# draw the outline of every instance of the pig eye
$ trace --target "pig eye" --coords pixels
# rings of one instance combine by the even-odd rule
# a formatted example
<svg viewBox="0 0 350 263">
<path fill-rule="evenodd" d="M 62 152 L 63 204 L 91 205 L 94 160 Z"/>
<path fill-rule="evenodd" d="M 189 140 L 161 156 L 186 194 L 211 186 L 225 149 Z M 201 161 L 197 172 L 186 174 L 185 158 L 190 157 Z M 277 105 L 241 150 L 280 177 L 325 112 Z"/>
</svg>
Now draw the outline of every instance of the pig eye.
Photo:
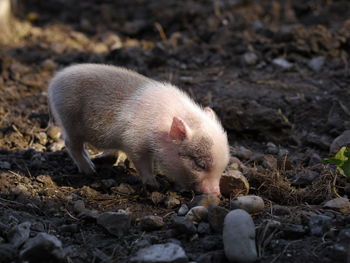
<svg viewBox="0 0 350 263">
<path fill-rule="evenodd" d="M 193 157 L 192 159 L 194 163 L 197 168 L 197 170 L 206 170 L 207 168 L 207 166 L 205 160 L 201 159 L 202 158 L 197 158 Z"/>
</svg>

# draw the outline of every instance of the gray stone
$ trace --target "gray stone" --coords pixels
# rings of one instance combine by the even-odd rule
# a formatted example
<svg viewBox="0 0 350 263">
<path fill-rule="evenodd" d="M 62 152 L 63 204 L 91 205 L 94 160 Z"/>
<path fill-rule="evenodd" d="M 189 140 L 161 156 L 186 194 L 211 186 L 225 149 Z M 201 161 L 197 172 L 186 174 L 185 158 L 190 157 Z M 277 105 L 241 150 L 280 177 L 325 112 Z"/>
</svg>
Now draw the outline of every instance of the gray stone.
<svg viewBox="0 0 350 263">
<path fill-rule="evenodd" d="M 151 231 L 160 229 L 164 226 L 164 222 L 162 217 L 158 216 L 151 215 L 147 216 L 144 216 L 140 221 L 140 225 L 141 229 L 147 231 Z"/>
<path fill-rule="evenodd" d="M 97 218 L 97 224 L 101 225 L 102 226 L 110 233 L 115 236 L 119 237 L 123 235 L 129 230 L 131 223 L 131 219 L 130 214 L 124 211 L 120 211 L 116 212 L 107 212 L 100 214 Z"/>
<path fill-rule="evenodd" d="M 339 233 L 335 244 L 334 244 L 332 248 L 333 252 L 331 256 L 339 262 L 345 262 L 347 258 L 350 247 L 349 245 L 350 243 L 350 229 L 342 229 Z"/>
<path fill-rule="evenodd" d="M 332 218 L 328 216 L 322 215 L 316 215 L 310 217 L 308 223 L 309 229 L 311 234 L 317 236 L 322 236 L 325 232 L 329 230 L 330 227 L 332 222 Z"/>
<path fill-rule="evenodd" d="M 11 169 L 11 164 L 9 162 L 5 161 L 1 161 L 0 164 L 0 169 L 7 169 L 7 170 Z"/>
<path fill-rule="evenodd" d="M 189 212 L 187 213 L 186 218 L 190 219 L 190 220 L 195 222 L 199 222 L 207 220 L 208 214 L 208 210 L 206 207 L 202 206 L 196 206 L 192 208 L 191 208 Z"/>
<path fill-rule="evenodd" d="M 170 243 L 163 244 L 159 244 L 150 246 L 146 248 L 142 248 L 137 252 L 135 257 L 131 258 L 131 263 L 187 263 L 188 259 L 182 247 L 176 244 Z"/>
<path fill-rule="evenodd" d="M 327 201 L 323 206 L 324 208 L 328 208 L 339 211 L 345 212 L 349 212 L 350 208 L 350 203 L 348 199 L 349 198 L 339 197 L 341 198 L 337 198 Z"/>
<path fill-rule="evenodd" d="M 196 233 L 196 228 L 191 220 L 187 219 L 186 217 L 178 216 L 173 216 L 172 219 L 172 223 L 171 227 L 176 230 L 176 234 L 180 235 L 184 234 L 185 235 L 192 235 Z"/>
<path fill-rule="evenodd" d="M 257 64 L 258 60 L 258 56 L 253 52 L 247 52 L 243 54 L 242 59 L 242 60 L 245 65 L 252 66 L 256 64 Z"/>
<path fill-rule="evenodd" d="M 273 205 L 272 207 L 272 211 L 274 215 L 280 216 L 289 215 L 291 214 L 291 209 L 286 206 L 277 205 Z"/>
<path fill-rule="evenodd" d="M 225 258 L 225 255 L 223 250 L 217 250 L 215 251 L 211 251 L 203 254 L 198 257 L 197 262 L 200 263 L 214 263 L 223 262 L 227 262 Z"/>
<path fill-rule="evenodd" d="M 274 65 L 287 70 L 292 68 L 293 67 L 293 63 L 290 62 L 283 58 L 276 58 L 272 60 L 272 62 Z"/>
<path fill-rule="evenodd" d="M 17 256 L 18 252 L 16 248 L 11 244 L 0 244 L 0 262 L 16 262 L 12 260 Z"/>
<path fill-rule="evenodd" d="M 248 212 L 249 213 L 253 214 L 261 212 L 264 208 L 264 202 L 262 198 L 258 196 L 252 195 L 249 195 L 245 196 L 240 196 L 230 202 L 231 209 L 242 209 Z"/>
<path fill-rule="evenodd" d="M 208 221 L 212 229 L 216 232 L 222 232 L 223 227 L 224 223 L 224 220 L 229 211 L 226 209 L 222 207 L 218 206 L 210 206 L 208 210 Z"/>
<path fill-rule="evenodd" d="M 189 209 L 187 205 L 186 204 L 182 204 L 178 211 L 178 215 L 180 216 L 184 216 L 188 213 Z"/>
<path fill-rule="evenodd" d="M 297 174 L 297 175 L 293 183 L 291 184 L 294 186 L 299 186 L 301 187 L 309 185 L 319 176 L 319 173 L 314 171 L 306 169 Z"/>
<path fill-rule="evenodd" d="M 20 258 L 25 261 L 32 263 L 47 262 L 58 262 L 63 261 L 65 256 L 62 247 L 61 241 L 54 236 L 46 233 L 38 233 L 35 237 L 30 239 L 25 243 L 23 248 L 20 252 Z"/>
<path fill-rule="evenodd" d="M 205 234 L 210 234 L 211 231 L 209 223 L 205 222 L 200 222 L 197 227 L 197 233 L 200 234 L 204 235 Z"/>
<path fill-rule="evenodd" d="M 223 236 L 224 251 L 227 258 L 230 262 L 253 262 L 257 260 L 257 253 L 255 241 L 255 226 L 253 220 L 249 214 L 245 210 L 237 209 L 230 212 L 225 218 Z"/>
<path fill-rule="evenodd" d="M 85 205 L 83 200 L 76 200 L 73 205 L 74 210 L 79 213 L 80 213 L 86 210 Z"/>
<path fill-rule="evenodd" d="M 281 225 L 280 230 L 282 230 L 285 237 L 285 238 L 292 239 L 296 239 L 305 236 L 306 232 L 306 230 L 303 225 L 293 224 L 283 224 L 285 225 Z"/>
<path fill-rule="evenodd" d="M 319 57 L 312 58 L 308 63 L 309 68 L 313 70 L 314 71 L 319 72 L 322 68 L 325 62 L 325 57 L 323 56 L 317 56 Z"/>
<path fill-rule="evenodd" d="M 12 228 L 7 234 L 7 238 L 10 243 L 15 247 L 17 248 L 19 247 L 25 242 L 29 239 L 31 223 L 29 222 L 24 222 Z"/>
<path fill-rule="evenodd" d="M 243 146 L 237 146 L 233 154 L 239 158 L 240 159 L 247 159 L 247 160 L 251 158 L 253 154 L 253 152 L 252 151 L 248 149 Z"/>
<path fill-rule="evenodd" d="M 330 149 L 330 153 L 333 154 L 337 153 L 341 147 L 346 146 L 350 146 L 350 130 L 347 130 L 342 133 L 342 134 L 335 138 L 331 144 Z"/>
</svg>

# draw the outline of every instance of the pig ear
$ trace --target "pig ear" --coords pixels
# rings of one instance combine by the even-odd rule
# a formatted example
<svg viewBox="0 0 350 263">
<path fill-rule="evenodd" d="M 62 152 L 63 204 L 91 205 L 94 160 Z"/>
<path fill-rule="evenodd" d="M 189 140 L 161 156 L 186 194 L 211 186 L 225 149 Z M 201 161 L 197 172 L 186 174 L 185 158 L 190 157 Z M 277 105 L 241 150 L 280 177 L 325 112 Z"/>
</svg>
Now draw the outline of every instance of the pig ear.
<svg viewBox="0 0 350 263">
<path fill-rule="evenodd" d="M 213 120 L 217 119 L 216 118 L 216 115 L 214 111 L 209 107 L 205 107 L 204 110 L 207 115 Z"/>
<path fill-rule="evenodd" d="M 176 117 L 173 117 L 173 121 L 170 130 L 169 135 L 171 139 L 176 141 L 177 142 L 183 141 L 184 140 L 190 138 L 190 129 L 186 123 L 180 118 Z"/>
</svg>

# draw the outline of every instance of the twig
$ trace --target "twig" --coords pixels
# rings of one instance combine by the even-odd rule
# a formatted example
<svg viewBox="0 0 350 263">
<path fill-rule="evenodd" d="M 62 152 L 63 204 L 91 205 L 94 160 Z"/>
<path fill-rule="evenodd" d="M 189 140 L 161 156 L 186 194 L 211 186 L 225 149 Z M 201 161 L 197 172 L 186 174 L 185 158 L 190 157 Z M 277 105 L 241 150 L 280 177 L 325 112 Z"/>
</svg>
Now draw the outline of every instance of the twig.
<svg viewBox="0 0 350 263">
<path fill-rule="evenodd" d="M 159 33 L 160 36 L 162 40 L 167 40 L 167 37 L 163 28 L 160 23 L 156 22 L 154 23 L 156 24 L 154 24 Z"/>
</svg>

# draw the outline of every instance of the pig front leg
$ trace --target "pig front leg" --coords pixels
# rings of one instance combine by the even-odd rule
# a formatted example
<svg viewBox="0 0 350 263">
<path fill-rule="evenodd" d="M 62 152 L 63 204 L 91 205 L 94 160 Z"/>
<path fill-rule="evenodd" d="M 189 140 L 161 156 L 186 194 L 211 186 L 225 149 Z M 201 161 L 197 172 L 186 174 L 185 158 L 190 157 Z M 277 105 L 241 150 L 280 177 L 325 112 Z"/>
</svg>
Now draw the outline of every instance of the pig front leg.
<svg viewBox="0 0 350 263">
<path fill-rule="evenodd" d="M 83 174 L 91 175 L 95 173 L 95 167 L 93 163 L 90 159 L 88 154 L 84 148 L 84 144 L 81 140 L 77 139 L 73 139 L 68 137 L 66 138 L 65 139 L 65 144 L 68 151 L 68 152 L 75 163 L 78 167 L 80 173 L 85 173 Z"/>
<path fill-rule="evenodd" d="M 155 177 L 153 174 L 153 164 L 152 159 L 153 161 L 152 155 L 148 152 L 146 152 L 132 159 L 133 162 L 135 167 L 139 173 L 141 177 L 143 184 L 151 186 L 151 187 L 158 188 L 159 186 L 158 182 L 157 182 Z"/>
</svg>

